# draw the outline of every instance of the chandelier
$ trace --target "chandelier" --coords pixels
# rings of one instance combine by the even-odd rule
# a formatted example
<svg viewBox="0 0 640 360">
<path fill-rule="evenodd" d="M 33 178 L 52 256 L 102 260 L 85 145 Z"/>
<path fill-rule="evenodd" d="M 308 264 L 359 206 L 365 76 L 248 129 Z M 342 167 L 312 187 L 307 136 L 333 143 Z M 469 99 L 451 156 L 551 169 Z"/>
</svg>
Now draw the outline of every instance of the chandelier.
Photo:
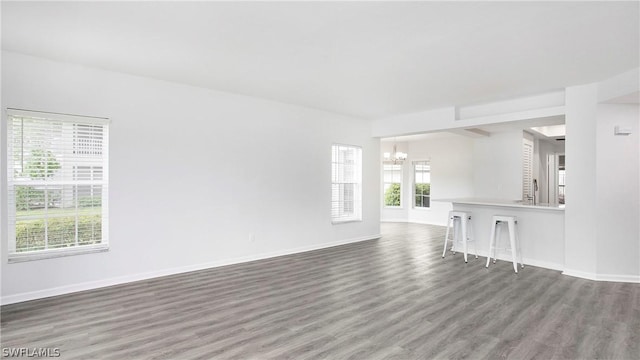
<svg viewBox="0 0 640 360">
<path fill-rule="evenodd" d="M 397 151 L 397 146 L 394 142 L 393 149 L 393 153 L 385 152 L 383 155 L 385 161 L 393 161 L 394 163 L 398 162 L 402 162 L 407 159 L 407 153 Z"/>
</svg>

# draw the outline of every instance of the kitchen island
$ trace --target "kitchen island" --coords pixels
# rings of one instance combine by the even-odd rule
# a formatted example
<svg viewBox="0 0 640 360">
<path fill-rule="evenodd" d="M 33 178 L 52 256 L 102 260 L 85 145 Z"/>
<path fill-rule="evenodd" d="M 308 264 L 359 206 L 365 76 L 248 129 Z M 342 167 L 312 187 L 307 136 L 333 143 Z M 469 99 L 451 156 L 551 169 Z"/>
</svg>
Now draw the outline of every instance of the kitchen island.
<svg viewBox="0 0 640 360">
<path fill-rule="evenodd" d="M 432 201 L 451 202 L 453 210 L 470 212 L 472 217 L 472 227 L 470 236 L 476 240 L 478 255 L 484 257 L 488 255 L 491 224 L 493 215 L 504 215 L 515 216 L 518 221 L 517 230 L 524 263 L 530 265 L 559 270 L 564 270 L 564 205 L 542 204 L 529 204 L 517 201 L 494 199 L 463 198 L 459 199 L 436 199 Z M 497 254 L 498 259 L 511 261 L 511 254 L 503 249 L 498 249 Z M 503 231 L 502 238 L 497 247 L 508 247 L 507 231 Z"/>
</svg>

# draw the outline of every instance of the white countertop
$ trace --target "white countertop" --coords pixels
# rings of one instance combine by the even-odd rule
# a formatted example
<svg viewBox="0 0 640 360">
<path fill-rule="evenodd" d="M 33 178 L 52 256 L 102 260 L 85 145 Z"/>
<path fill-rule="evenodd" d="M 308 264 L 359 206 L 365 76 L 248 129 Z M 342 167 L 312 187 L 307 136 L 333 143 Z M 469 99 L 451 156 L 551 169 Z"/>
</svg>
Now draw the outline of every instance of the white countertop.
<svg viewBox="0 0 640 360">
<path fill-rule="evenodd" d="M 564 211 L 565 205 L 551 204 L 539 204 L 533 205 L 525 203 L 519 200 L 490 199 L 476 198 L 457 198 L 455 199 L 432 199 L 432 201 L 447 202 L 462 204 L 475 205 L 495 206 L 502 207 L 507 207 L 522 208 L 542 210 L 547 210 Z"/>
</svg>

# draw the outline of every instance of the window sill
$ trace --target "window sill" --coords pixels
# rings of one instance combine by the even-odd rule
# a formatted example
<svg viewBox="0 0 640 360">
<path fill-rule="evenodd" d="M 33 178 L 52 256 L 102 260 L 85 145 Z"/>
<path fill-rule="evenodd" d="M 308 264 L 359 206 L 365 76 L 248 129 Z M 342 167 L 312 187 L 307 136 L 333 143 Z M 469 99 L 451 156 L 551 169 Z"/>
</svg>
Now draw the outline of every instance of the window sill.
<svg viewBox="0 0 640 360">
<path fill-rule="evenodd" d="M 427 211 L 431 210 L 431 207 L 415 207 L 412 209 L 419 211 Z"/>
<path fill-rule="evenodd" d="M 398 210 L 402 210 L 403 208 L 403 206 L 383 206 L 384 209 Z"/>
<path fill-rule="evenodd" d="M 99 245 L 88 246 L 84 246 L 77 248 L 51 249 L 47 250 L 22 253 L 17 253 L 9 254 L 8 259 L 8 264 L 15 263 L 53 258 L 62 257 L 110 251 L 108 244 L 97 244 Z"/>
</svg>

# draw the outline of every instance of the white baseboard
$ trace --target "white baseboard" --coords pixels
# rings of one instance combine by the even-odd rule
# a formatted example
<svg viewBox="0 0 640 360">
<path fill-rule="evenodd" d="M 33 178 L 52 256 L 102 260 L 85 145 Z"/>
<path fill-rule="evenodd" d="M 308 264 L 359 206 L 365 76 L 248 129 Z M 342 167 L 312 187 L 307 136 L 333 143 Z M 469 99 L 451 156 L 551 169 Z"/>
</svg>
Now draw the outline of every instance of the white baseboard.
<svg viewBox="0 0 640 360">
<path fill-rule="evenodd" d="M 523 262 L 527 265 L 528 265 L 549 269 L 558 271 L 562 271 L 564 270 L 564 266 L 565 265 L 556 263 L 544 261 L 537 260 L 524 257 Z"/>
<path fill-rule="evenodd" d="M 563 271 L 564 267 L 562 264 L 554 263 L 552 262 L 542 261 L 535 259 L 531 259 L 523 256 L 522 262 L 526 265 L 534 266 L 559 271 Z M 497 253 L 497 260 L 503 261 L 512 262 L 512 257 L 509 255 Z M 488 255 L 488 251 L 478 251 L 478 256 L 484 257 L 486 262 L 486 258 Z"/>
<path fill-rule="evenodd" d="M 563 274 L 564 275 L 581 278 L 596 281 L 596 274 L 594 273 L 585 272 L 576 270 L 568 269 L 564 269 Z"/>
<path fill-rule="evenodd" d="M 419 220 L 409 220 L 406 222 L 413 223 L 427 225 L 432 225 L 445 227 L 448 225 L 445 223 L 437 223 L 425 221 Z"/>
<path fill-rule="evenodd" d="M 446 223 L 441 223 L 443 224 L 425 221 L 417 220 L 411 220 L 405 219 L 399 218 L 401 219 L 396 219 L 390 218 L 392 219 L 381 219 L 380 222 L 388 222 L 407 223 L 411 223 L 427 225 L 443 226 L 443 227 L 447 225 Z"/>
<path fill-rule="evenodd" d="M 603 274 L 593 273 L 569 269 L 565 269 L 563 264 L 543 261 L 523 257 L 524 264 L 553 270 L 562 271 L 563 276 L 564 275 L 595 281 L 623 282 L 626 283 L 640 283 L 640 275 Z M 504 261 L 512 262 L 511 256 L 506 254 L 497 254 L 497 260 Z M 486 258 L 488 255 L 488 251 L 479 251 L 478 256 Z M 469 254 L 475 254 L 471 250 Z"/>
<path fill-rule="evenodd" d="M 283 250 L 236 258 L 186 266 L 124 276 L 95 281 L 87 282 L 64 286 L 4 296 L 0 300 L 0 304 L 5 305 L 55 296 L 89 290 L 116 285 L 165 276 L 172 275 L 230 265 L 277 257 L 327 248 L 342 245 L 381 238 L 382 234 L 376 234 L 355 238 L 335 241 L 328 243 L 319 244 Z"/>
<path fill-rule="evenodd" d="M 596 276 L 596 280 L 599 281 L 619 282 L 634 283 L 640 283 L 640 275 L 627 275 L 605 274 L 597 274 Z"/>
<path fill-rule="evenodd" d="M 631 275 L 609 274 L 605 274 L 591 273 L 575 270 L 569 269 L 565 269 L 563 272 L 564 275 L 586 279 L 596 281 L 620 282 L 631 283 L 640 283 L 640 275 Z"/>
</svg>

